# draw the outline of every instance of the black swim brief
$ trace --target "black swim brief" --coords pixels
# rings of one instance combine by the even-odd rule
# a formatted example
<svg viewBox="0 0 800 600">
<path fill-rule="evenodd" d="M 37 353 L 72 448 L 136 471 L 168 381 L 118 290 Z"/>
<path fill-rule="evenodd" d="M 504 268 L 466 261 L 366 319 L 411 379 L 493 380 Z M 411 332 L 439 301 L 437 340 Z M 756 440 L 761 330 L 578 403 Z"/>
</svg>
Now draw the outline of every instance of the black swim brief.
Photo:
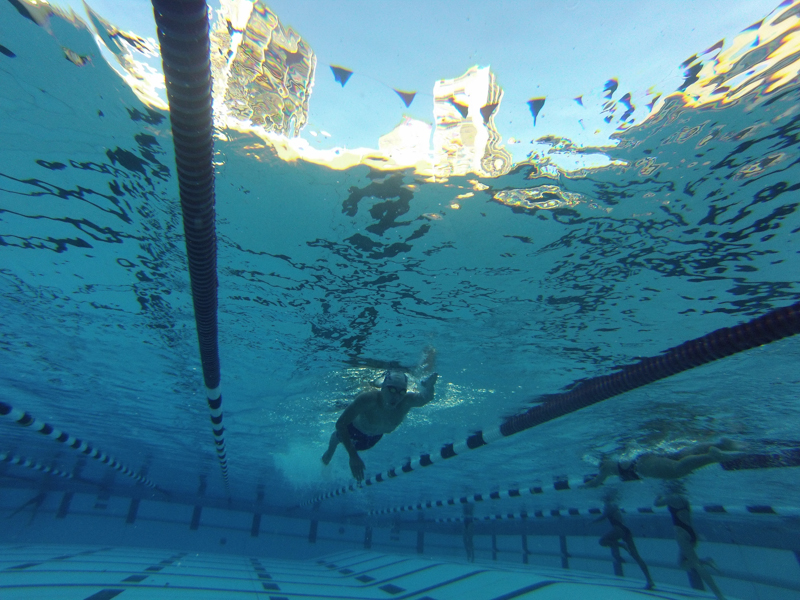
<svg viewBox="0 0 800 600">
<path fill-rule="evenodd" d="M 374 435 L 368 435 L 362 432 L 353 425 L 351 422 L 348 426 L 349 437 L 353 443 L 354 449 L 358 451 L 366 450 L 371 448 L 382 438 L 382 434 Z"/>
<path fill-rule="evenodd" d="M 687 515 L 690 513 L 688 507 L 676 508 L 669 505 L 667 506 L 674 526 L 683 529 L 689 536 L 690 542 L 693 547 L 697 545 L 697 536 L 691 525 L 679 517 L 678 514 L 682 511 L 686 511 Z"/>
<path fill-rule="evenodd" d="M 640 477 L 636 471 L 636 467 L 637 459 L 632 460 L 627 467 L 623 467 L 621 463 L 617 462 L 617 469 L 619 477 L 622 481 L 628 481 L 639 480 Z"/>
</svg>

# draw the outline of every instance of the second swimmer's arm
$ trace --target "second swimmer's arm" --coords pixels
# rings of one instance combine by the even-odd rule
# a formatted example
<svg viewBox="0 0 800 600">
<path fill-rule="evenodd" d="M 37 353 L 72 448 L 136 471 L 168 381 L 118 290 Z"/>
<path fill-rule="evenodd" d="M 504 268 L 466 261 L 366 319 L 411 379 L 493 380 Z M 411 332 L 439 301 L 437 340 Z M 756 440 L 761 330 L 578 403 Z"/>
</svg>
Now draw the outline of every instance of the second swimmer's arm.
<svg viewBox="0 0 800 600">
<path fill-rule="evenodd" d="M 599 467 L 599 472 L 595 477 L 584 484 L 584 487 L 589 488 L 598 487 L 610 476 L 618 473 L 617 462 L 611 460 L 603 459 Z"/>
</svg>

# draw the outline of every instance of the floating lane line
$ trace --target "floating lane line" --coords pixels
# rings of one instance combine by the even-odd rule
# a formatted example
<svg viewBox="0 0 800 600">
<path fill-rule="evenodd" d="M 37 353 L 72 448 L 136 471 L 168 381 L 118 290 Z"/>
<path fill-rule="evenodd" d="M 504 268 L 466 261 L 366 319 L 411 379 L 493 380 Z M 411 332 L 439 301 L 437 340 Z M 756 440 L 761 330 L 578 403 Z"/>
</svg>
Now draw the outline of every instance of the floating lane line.
<svg viewBox="0 0 800 600">
<path fill-rule="evenodd" d="M 67 446 L 80 453 L 94 459 L 151 488 L 158 488 L 155 484 L 145 476 L 136 473 L 130 468 L 111 456 L 101 451 L 85 441 L 76 438 L 48 424 L 38 420 L 27 412 L 18 409 L 0 400 L 0 416 L 9 418 L 21 426 L 28 427 L 41 434 Z"/>
<path fill-rule="evenodd" d="M 368 511 L 366 515 L 373 516 L 416 511 L 457 505 L 472 504 L 489 500 L 498 500 L 519 497 L 526 494 L 537 495 L 553 492 L 568 491 L 582 488 L 583 484 L 595 477 L 597 473 L 593 473 L 578 477 L 561 478 L 550 484 L 536 485 L 526 488 L 513 488 L 501 491 L 491 491 L 480 493 L 473 493 L 460 496 L 403 505 Z M 721 468 L 726 471 L 737 471 L 744 470 L 800 466 L 800 448 L 788 448 L 771 454 L 758 454 L 754 453 L 720 463 Z M 620 480 L 624 483 L 643 480 L 639 479 Z"/>
<path fill-rule="evenodd" d="M 52 467 L 44 465 L 41 463 L 32 459 L 18 456 L 7 452 L 0 452 L 0 462 L 5 462 L 43 472 L 44 473 L 68 479 L 74 478 L 72 474 L 67 472 L 61 471 Z"/>
<path fill-rule="evenodd" d="M 515 520 L 553 518 L 599 516 L 603 516 L 603 506 L 598 506 L 583 508 L 559 508 L 547 510 L 540 510 L 522 511 L 510 513 L 500 513 L 482 516 L 462 516 L 437 518 L 434 522 L 441 523 L 463 522 L 466 518 L 475 521 Z M 761 505 L 708 505 L 691 505 L 692 512 L 696 514 L 758 515 L 762 516 L 793 517 L 800 516 L 800 507 L 785 507 Z M 638 515 L 669 514 L 668 507 L 631 507 L 625 508 L 619 507 L 622 513 L 628 515 Z"/>
</svg>

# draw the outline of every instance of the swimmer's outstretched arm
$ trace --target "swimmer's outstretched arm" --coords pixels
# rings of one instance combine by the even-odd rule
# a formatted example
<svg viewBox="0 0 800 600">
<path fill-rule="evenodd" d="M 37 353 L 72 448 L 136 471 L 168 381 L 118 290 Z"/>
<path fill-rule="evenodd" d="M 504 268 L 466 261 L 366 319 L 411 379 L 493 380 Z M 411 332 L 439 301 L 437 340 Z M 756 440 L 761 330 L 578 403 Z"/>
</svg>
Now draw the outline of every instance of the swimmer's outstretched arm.
<svg viewBox="0 0 800 600">
<path fill-rule="evenodd" d="M 608 477 L 618 474 L 618 469 L 617 462 L 609 459 L 603 459 L 599 467 L 599 473 L 592 479 L 581 486 L 587 488 L 592 488 L 600 486 Z"/>
<path fill-rule="evenodd" d="M 410 393 L 406 395 L 406 401 L 409 407 L 419 407 L 423 406 L 432 400 L 434 395 L 434 387 L 439 373 L 432 373 L 427 377 L 420 381 L 420 389 L 423 390 L 419 393 Z"/>
</svg>

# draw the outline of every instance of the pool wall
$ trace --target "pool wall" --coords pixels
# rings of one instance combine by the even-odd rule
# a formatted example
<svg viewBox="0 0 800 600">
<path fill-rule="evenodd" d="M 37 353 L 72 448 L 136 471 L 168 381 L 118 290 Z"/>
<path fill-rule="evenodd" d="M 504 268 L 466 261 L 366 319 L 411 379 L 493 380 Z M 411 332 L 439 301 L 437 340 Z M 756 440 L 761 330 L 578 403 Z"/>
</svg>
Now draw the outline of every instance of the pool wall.
<svg viewBox="0 0 800 600">
<path fill-rule="evenodd" d="M 417 520 L 425 514 L 406 515 L 404 520 L 333 522 L 307 512 L 301 516 L 213 506 L 227 501 L 209 498 L 198 504 L 97 493 L 38 489 L 17 481 L 17 485 L 0 488 L 0 514 L 6 515 L 0 533 L 0 544 L 98 545 L 240 555 L 293 560 L 311 559 L 351 549 L 421 556 L 459 562 L 466 562 L 461 524 Z M 697 516 L 694 523 L 701 539 L 697 554 L 712 557 L 721 572 L 714 576 L 724 593 L 733 597 L 778 600 L 800 598 L 800 525 L 797 520 L 766 516 L 740 520 Z M 504 522 L 475 522 L 474 536 L 475 562 L 564 569 L 644 580 L 639 568 L 623 552 L 624 564 L 615 564 L 608 549 L 599 546 L 598 539 L 608 528 L 605 523 L 593 523 L 589 518 L 565 518 Z M 671 535 L 671 524 L 663 516 L 631 517 L 627 519 L 641 554 L 657 583 L 693 588 L 698 583 L 677 565 L 677 546 Z"/>
</svg>

